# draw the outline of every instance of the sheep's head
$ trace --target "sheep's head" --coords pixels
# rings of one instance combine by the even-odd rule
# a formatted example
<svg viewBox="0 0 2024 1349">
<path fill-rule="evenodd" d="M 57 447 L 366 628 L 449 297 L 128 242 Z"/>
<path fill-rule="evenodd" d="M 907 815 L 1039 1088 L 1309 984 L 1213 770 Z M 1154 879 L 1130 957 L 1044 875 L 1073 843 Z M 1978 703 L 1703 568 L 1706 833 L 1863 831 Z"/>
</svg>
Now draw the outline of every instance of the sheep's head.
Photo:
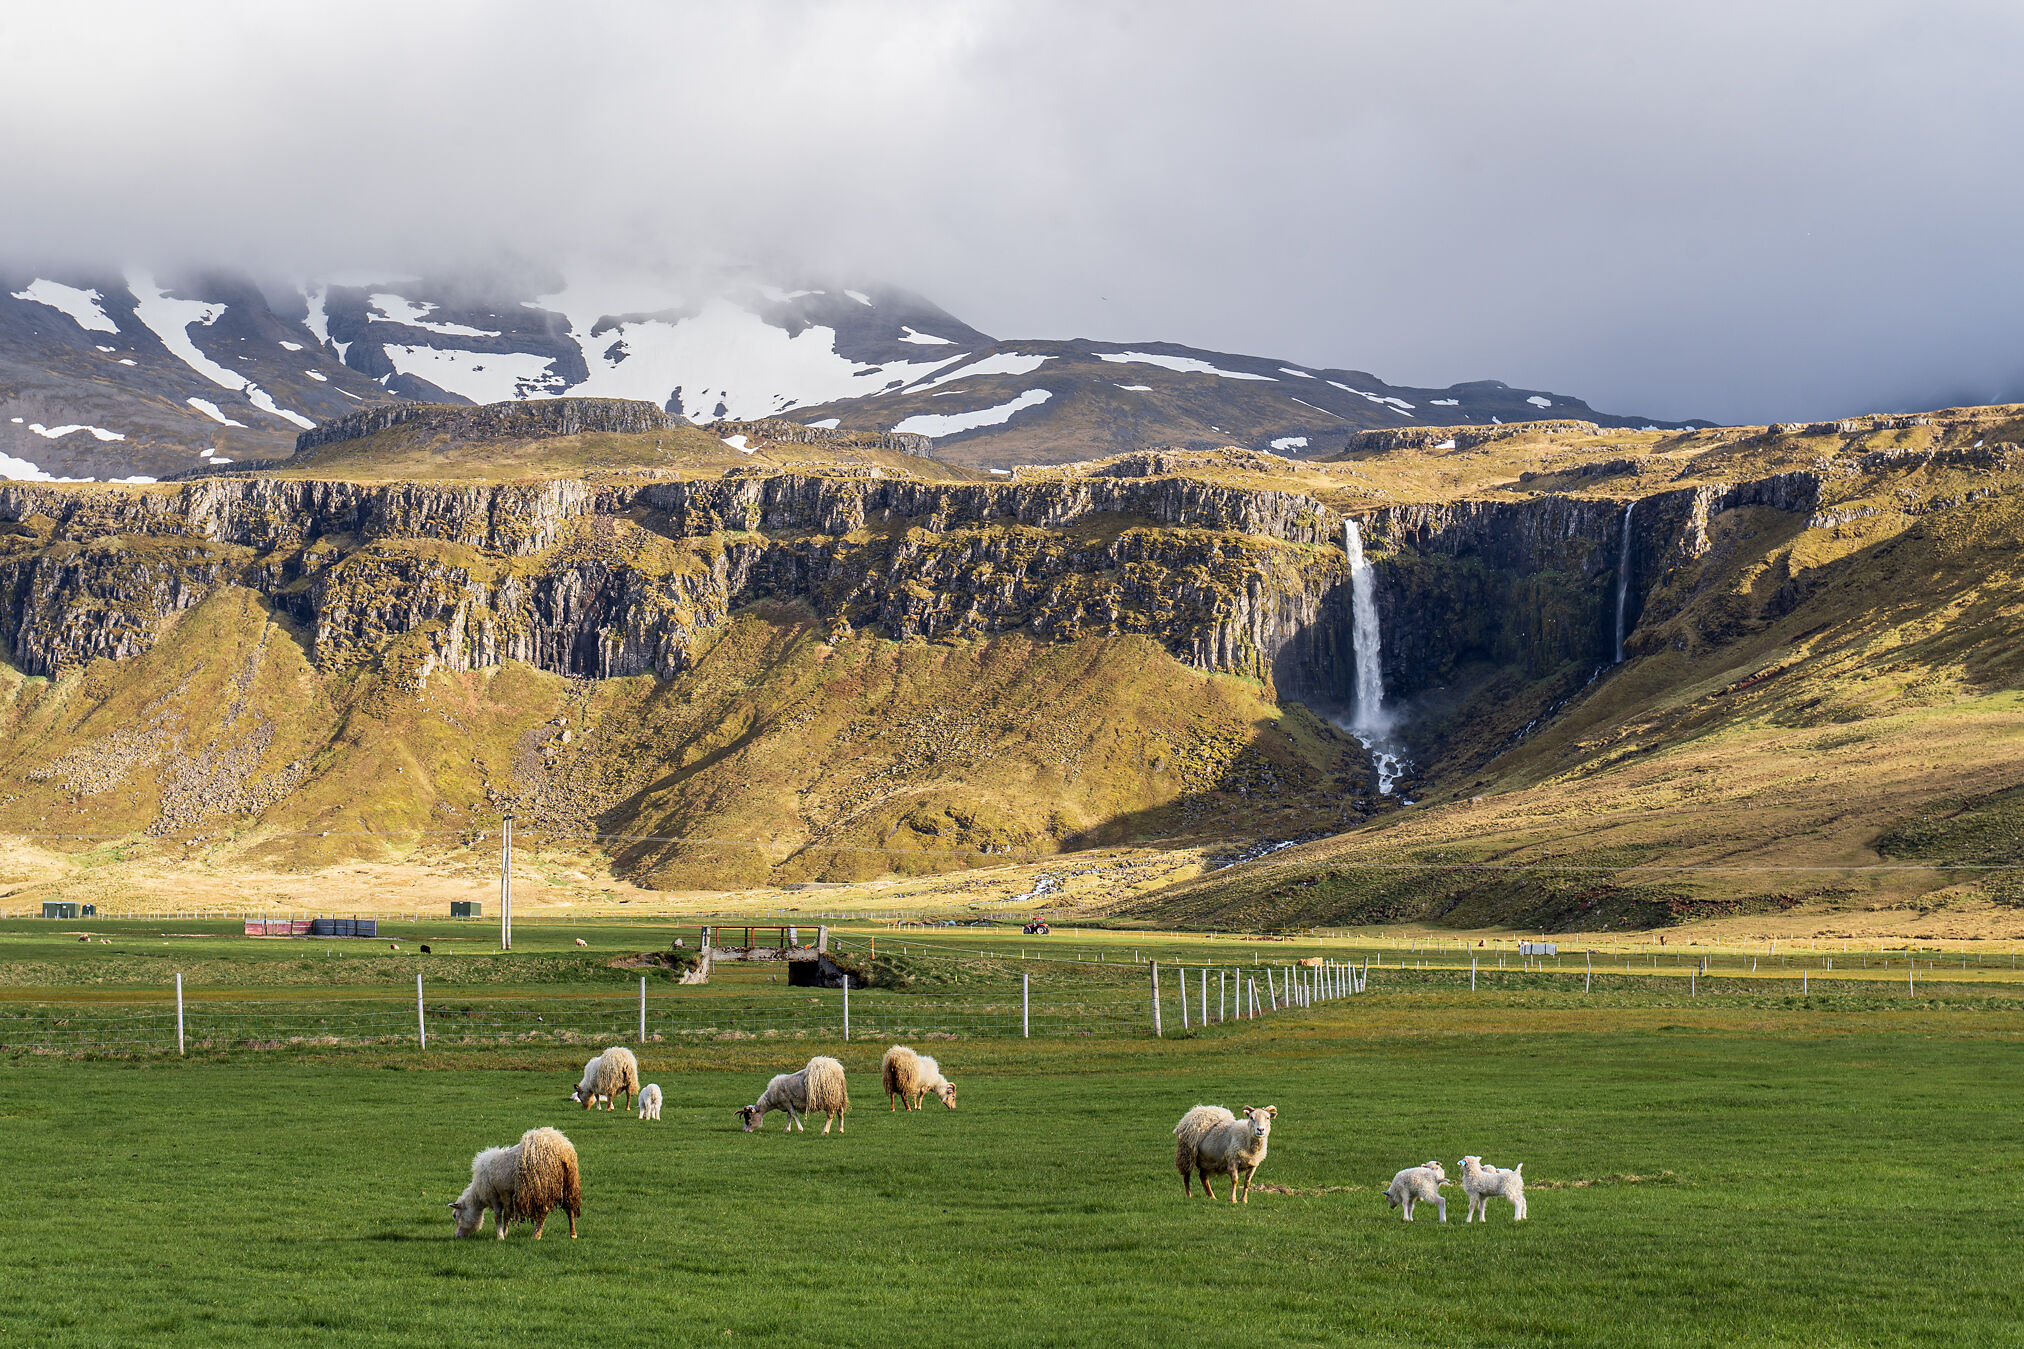
<svg viewBox="0 0 2024 1349">
<path fill-rule="evenodd" d="M 749 1133 L 757 1129 L 763 1120 L 764 1111 L 755 1106 L 739 1107 L 737 1112 L 743 1124 L 743 1131 Z"/>
<path fill-rule="evenodd" d="M 946 1081 L 932 1089 L 937 1098 L 950 1110 L 954 1110 L 957 1105 L 955 1085 Z"/>
<path fill-rule="evenodd" d="M 1277 1115 L 1276 1106 L 1257 1108 L 1246 1106 L 1241 1113 L 1250 1125 L 1254 1137 L 1263 1139 L 1269 1136 L 1272 1121 Z"/>
<path fill-rule="evenodd" d="M 1424 1165 L 1424 1169 L 1430 1172 L 1438 1182 L 1446 1182 L 1447 1178 L 1443 1165 L 1437 1160 L 1429 1160 Z"/>
<path fill-rule="evenodd" d="M 1480 1156 L 1472 1156 L 1462 1157 L 1458 1163 L 1465 1175 L 1473 1168 L 1481 1170 L 1482 1164 Z"/>
<path fill-rule="evenodd" d="M 470 1236 L 477 1230 L 485 1212 L 485 1206 L 468 1195 L 448 1203 L 455 1223 L 454 1237 L 461 1238 Z"/>
</svg>

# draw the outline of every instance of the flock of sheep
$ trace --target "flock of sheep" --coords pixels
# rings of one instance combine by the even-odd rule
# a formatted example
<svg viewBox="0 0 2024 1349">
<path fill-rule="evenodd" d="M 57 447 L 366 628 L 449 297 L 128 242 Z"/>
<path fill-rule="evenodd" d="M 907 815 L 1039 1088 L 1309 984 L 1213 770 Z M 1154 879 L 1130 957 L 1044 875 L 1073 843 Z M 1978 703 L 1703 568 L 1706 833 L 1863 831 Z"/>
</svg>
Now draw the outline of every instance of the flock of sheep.
<svg viewBox="0 0 2024 1349">
<path fill-rule="evenodd" d="M 495 1236 L 503 1240 L 513 1221 L 531 1221 L 540 1240 L 547 1216 L 558 1207 L 567 1213 L 573 1239 L 581 1206 L 578 1160 L 572 1143 L 556 1129 L 543 1127 L 529 1130 L 515 1146 L 483 1149 L 473 1160 L 471 1182 L 451 1207 L 458 1238 L 475 1234 L 488 1211 L 494 1215 Z M 1208 1198 L 1215 1199 L 1212 1176 L 1227 1176 L 1231 1203 L 1248 1202 L 1252 1181 L 1267 1152 L 1277 1106 L 1246 1107 L 1238 1115 L 1221 1106 L 1197 1105 L 1175 1125 L 1176 1165 L 1189 1198 L 1197 1175 Z M 836 1058 L 817 1055 L 798 1071 L 774 1076 L 754 1103 L 736 1110 L 746 1133 L 758 1130 L 769 1111 L 784 1111 L 787 1131 L 805 1131 L 804 1118 L 823 1113 L 825 1136 L 833 1125 L 840 1137 L 850 1105 L 844 1068 Z M 588 1062 L 570 1100 L 586 1109 L 614 1109 L 622 1096 L 642 1120 L 660 1120 L 662 1092 L 657 1084 L 640 1085 L 637 1059 L 629 1049 L 613 1046 Z M 897 1044 L 881 1060 L 881 1082 L 891 1109 L 921 1110 L 930 1094 L 953 1111 L 958 1093 L 934 1059 Z M 1483 1165 L 1479 1156 L 1461 1158 L 1462 1184 L 1471 1201 L 1467 1221 L 1488 1220 L 1488 1200 L 1501 1195 L 1514 1205 L 1514 1221 L 1527 1218 L 1521 1167 L 1505 1170 Z M 1446 1222 L 1446 1201 L 1440 1190 L 1450 1183 L 1440 1162 L 1398 1171 L 1386 1192 L 1389 1203 L 1411 1222 L 1416 1203 L 1435 1203 Z"/>
</svg>

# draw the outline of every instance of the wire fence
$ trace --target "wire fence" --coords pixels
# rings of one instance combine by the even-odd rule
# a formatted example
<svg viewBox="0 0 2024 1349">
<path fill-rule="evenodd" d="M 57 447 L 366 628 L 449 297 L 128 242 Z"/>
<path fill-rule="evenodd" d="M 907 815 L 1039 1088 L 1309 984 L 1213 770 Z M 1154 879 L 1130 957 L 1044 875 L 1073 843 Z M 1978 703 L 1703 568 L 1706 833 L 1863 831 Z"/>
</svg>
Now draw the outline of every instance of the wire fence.
<svg viewBox="0 0 2024 1349">
<path fill-rule="evenodd" d="M 1747 1000 L 1766 1005 L 1803 999 L 1811 1006 L 1853 1009 L 1936 1002 L 1965 1007 L 2024 1008 L 2024 981 L 2000 966 L 1975 967 L 1944 959 L 1843 962 L 1820 956 L 1797 968 L 1758 957 L 1597 958 L 1593 955 L 1378 951 L 1356 958 L 1178 964 L 1081 960 L 1062 954 L 955 951 L 886 941 L 873 966 L 874 977 L 894 985 L 850 989 L 788 986 L 751 964 L 708 984 L 684 986 L 647 978 L 623 996 L 610 992 L 492 995 L 427 981 L 371 994 L 283 988 L 257 998 L 224 992 L 151 991 L 82 1000 L 61 992 L 0 1000 L 0 1054 L 135 1055 L 326 1046 L 450 1047 L 708 1043 L 747 1040 L 928 1040 L 989 1037 L 1172 1036 L 1265 1019 L 1330 1003 L 1360 1006 L 1373 998 L 1544 995 L 1660 1005 Z"/>
</svg>

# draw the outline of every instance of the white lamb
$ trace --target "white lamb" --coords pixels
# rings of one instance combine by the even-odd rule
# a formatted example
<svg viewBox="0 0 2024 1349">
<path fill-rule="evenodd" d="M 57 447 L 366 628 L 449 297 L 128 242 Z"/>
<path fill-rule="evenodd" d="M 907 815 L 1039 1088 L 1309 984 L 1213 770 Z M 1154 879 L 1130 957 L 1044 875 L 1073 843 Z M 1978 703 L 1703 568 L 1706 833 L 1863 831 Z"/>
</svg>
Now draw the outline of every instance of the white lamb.
<svg viewBox="0 0 2024 1349">
<path fill-rule="evenodd" d="M 1470 1199 L 1469 1213 L 1464 1222 L 1474 1221 L 1479 1214 L 1486 1223 L 1488 1198 L 1500 1195 L 1510 1200 L 1514 1207 L 1514 1221 L 1526 1220 L 1527 1212 L 1521 1163 L 1517 1168 L 1505 1169 L 1485 1166 L 1477 1155 L 1460 1158 L 1463 1186 Z"/>
<path fill-rule="evenodd" d="M 1277 1113 L 1276 1106 L 1243 1109 L 1241 1120 L 1223 1107 L 1198 1105 L 1186 1113 L 1173 1131 L 1177 1139 L 1176 1166 L 1183 1178 L 1185 1195 L 1191 1195 L 1192 1175 L 1198 1171 L 1207 1196 L 1215 1199 L 1210 1176 L 1223 1173 L 1230 1177 L 1230 1202 L 1237 1202 L 1240 1175 L 1243 1187 L 1243 1202 L 1247 1204 L 1252 1178 L 1266 1156 L 1271 1125 Z"/>
<path fill-rule="evenodd" d="M 614 1046 L 587 1063 L 582 1078 L 570 1098 L 588 1110 L 602 1100 L 607 1110 L 614 1108 L 618 1096 L 627 1095 L 629 1107 L 636 1099 L 640 1088 L 637 1060 L 629 1049 Z"/>
<path fill-rule="evenodd" d="M 1403 1208 L 1403 1221 L 1412 1222 L 1415 1203 L 1432 1202 L 1439 1206 L 1441 1223 L 1446 1221 L 1445 1198 L 1440 1192 L 1441 1187 L 1449 1183 L 1442 1165 L 1436 1160 L 1430 1160 L 1421 1166 L 1402 1170 L 1395 1174 L 1386 1192 L 1391 1208 Z"/>
<path fill-rule="evenodd" d="M 788 1113 L 787 1130 L 806 1129 L 799 1116 L 823 1112 L 826 1117 L 823 1133 L 828 1134 L 833 1123 L 839 1135 L 843 1132 L 843 1117 L 849 1106 L 844 1068 L 835 1058 L 816 1055 L 801 1071 L 774 1076 L 756 1103 L 738 1109 L 746 1133 L 758 1130 L 768 1110 L 783 1109 Z"/>
<path fill-rule="evenodd" d="M 650 1119 L 656 1121 L 660 1121 L 663 1095 L 659 1085 L 650 1083 L 641 1089 L 639 1097 L 639 1119 L 644 1120 Z"/>
</svg>

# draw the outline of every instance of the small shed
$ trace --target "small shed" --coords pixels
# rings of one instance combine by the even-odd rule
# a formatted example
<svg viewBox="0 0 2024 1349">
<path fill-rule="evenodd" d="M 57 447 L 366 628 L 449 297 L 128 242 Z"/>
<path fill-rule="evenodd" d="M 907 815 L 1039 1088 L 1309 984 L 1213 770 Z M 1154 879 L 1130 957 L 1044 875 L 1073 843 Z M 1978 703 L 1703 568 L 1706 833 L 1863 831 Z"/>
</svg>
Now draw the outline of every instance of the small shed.
<svg viewBox="0 0 2024 1349">
<path fill-rule="evenodd" d="M 476 918 L 482 916 L 482 903 L 478 901 L 450 901 L 450 916 L 454 918 Z"/>
<path fill-rule="evenodd" d="M 1525 956 L 1555 956 L 1559 955 L 1557 943 L 1541 942 L 1520 942 L 1520 955 Z"/>
<path fill-rule="evenodd" d="M 96 917 L 96 906 L 75 901 L 52 901 L 44 900 L 42 904 L 42 914 L 43 918 L 68 919 L 73 920 L 82 917 Z"/>
</svg>

